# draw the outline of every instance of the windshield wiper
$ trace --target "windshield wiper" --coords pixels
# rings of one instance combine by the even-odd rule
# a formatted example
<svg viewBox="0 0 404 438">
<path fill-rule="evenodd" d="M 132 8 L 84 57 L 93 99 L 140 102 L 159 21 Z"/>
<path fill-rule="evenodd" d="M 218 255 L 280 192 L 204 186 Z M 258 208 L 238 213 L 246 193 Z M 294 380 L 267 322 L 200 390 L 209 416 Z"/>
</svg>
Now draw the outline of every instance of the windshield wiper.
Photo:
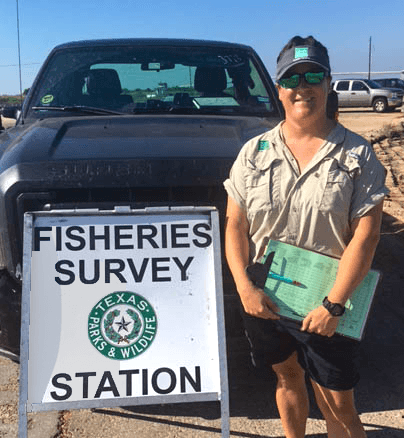
<svg viewBox="0 0 404 438">
<path fill-rule="evenodd" d="M 75 105 L 73 106 L 34 106 L 30 108 L 33 110 L 45 110 L 54 111 L 77 112 L 84 112 L 89 114 L 98 115 L 107 115 L 105 114 L 114 115 L 123 115 L 124 113 L 112 110 L 100 108 L 86 106 L 80 105 Z"/>
</svg>

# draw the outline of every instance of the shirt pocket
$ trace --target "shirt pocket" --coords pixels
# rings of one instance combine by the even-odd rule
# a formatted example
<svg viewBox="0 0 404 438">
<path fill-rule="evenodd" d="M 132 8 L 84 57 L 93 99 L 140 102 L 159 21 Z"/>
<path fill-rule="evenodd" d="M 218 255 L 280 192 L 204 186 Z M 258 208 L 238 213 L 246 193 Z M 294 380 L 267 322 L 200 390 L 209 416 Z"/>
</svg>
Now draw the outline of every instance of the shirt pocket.
<svg viewBox="0 0 404 438">
<path fill-rule="evenodd" d="M 319 210 L 324 211 L 333 211 L 334 214 L 348 214 L 350 207 L 354 189 L 354 179 L 360 172 L 360 167 L 358 159 L 350 156 L 348 156 L 341 160 L 333 159 L 329 162 L 328 172 L 325 173 L 325 181 L 319 186 L 323 188 L 320 198 Z"/>
<path fill-rule="evenodd" d="M 274 159 L 271 163 L 258 167 L 255 162 L 249 161 L 248 165 L 249 171 L 246 180 L 247 200 L 247 211 L 253 212 L 259 210 L 272 210 L 279 207 L 280 199 L 280 186 L 281 160 Z"/>
</svg>

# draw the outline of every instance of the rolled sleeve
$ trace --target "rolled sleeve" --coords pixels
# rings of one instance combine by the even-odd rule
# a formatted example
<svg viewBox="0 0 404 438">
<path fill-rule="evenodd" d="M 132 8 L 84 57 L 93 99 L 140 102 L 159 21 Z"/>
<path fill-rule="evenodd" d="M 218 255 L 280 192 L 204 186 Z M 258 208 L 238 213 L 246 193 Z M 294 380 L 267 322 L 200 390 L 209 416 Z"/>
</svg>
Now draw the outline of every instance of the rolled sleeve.
<svg viewBox="0 0 404 438">
<path fill-rule="evenodd" d="M 354 194 L 352 198 L 350 216 L 351 220 L 363 216 L 375 206 L 379 204 L 389 192 L 389 191 L 385 185 L 386 170 L 378 160 L 372 148 L 370 146 L 368 152 L 361 167 L 361 174 L 356 178 Z"/>
</svg>

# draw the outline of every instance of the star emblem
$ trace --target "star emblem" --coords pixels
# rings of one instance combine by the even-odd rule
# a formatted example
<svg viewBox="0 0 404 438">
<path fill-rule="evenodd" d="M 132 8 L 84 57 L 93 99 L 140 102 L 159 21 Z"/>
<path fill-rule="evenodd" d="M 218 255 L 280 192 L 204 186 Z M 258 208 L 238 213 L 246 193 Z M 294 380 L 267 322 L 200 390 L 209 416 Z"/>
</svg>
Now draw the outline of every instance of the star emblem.
<svg viewBox="0 0 404 438">
<path fill-rule="evenodd" d="M 131 322 L 126 322 L 123 316 L 120 322 L 115 322 L 116 325 L 118 325 L 118 333 L 122 330 L 126 330 L 124 331 L 129 332 L 129 329 L 128 331 L 127 326 L 131 324 Z"/>
</svg>

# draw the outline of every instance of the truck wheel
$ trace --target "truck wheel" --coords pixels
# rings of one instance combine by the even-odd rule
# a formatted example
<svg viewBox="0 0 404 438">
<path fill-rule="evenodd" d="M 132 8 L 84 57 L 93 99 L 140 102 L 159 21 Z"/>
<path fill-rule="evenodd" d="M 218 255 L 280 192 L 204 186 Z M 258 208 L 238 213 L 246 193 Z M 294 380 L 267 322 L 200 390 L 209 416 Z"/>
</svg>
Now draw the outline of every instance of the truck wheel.
<svg viewBox="0 0 404 438">
<path fill-rule="evenodd" d="M 387 108 L 387 101 L 383 98 L 376 98 L 373 103 L 373 110 L 376 112 L 385 112 Z"/>
</svg>

